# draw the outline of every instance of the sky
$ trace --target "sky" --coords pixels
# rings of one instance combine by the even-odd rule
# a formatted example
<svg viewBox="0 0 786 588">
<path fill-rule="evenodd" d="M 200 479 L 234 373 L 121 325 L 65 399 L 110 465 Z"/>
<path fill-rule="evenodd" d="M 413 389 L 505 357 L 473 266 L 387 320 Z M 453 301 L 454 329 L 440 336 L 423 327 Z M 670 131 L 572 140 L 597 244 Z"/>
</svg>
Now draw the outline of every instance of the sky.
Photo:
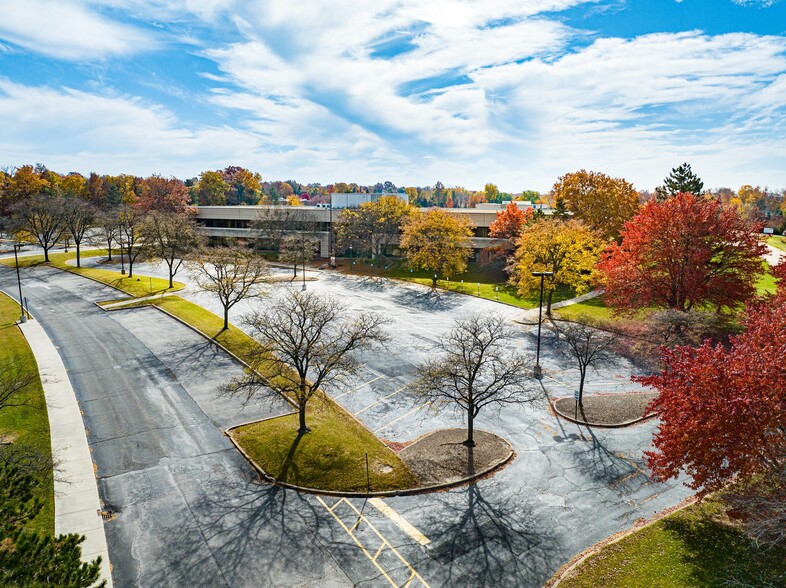
<svg viewBox="0 0 786 588">
<path fill-rule="evenodd" d="M 582 168 L 625 178 L 641 190 L 653 190 L 673 168 L 687 161 L 708 187 L 738 187 L 744 183 L 786 189 L 786 0 L 763 0 L 217 0 L 0 0 L 0 168 L 39 162 L 58 172 L 196 177 L 201 171 L 239 165 L 261 173 L 264 179 L 370 184 L 388 180 L 399 186 L 442 184 L 477 189 L 492 181 L 504 191 L 548 190 L 559 176 Z"/>
</svg>

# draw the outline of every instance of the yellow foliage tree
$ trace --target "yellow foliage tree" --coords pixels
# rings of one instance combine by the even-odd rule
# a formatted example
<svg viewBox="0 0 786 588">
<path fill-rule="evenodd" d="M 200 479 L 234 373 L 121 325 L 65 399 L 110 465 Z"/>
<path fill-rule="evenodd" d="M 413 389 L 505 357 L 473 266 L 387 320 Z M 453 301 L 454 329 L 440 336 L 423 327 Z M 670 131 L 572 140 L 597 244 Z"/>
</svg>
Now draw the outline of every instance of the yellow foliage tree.
<svg viewBox="0 0 786 588">
<path fill-rule="evenodd" d="M 510 281 L 522 296 L 531 296 L 540 290 L 540 278 L 532 276 L 532 272 L 553 271 L 553 276 L 545 281 L 544 290 L 547 294 L 547 314 L 551 313 L 552 295 L 558 284 L 571 286 L 578 295 L 588 292 L 595 277 L 595 266 L 605 245 L 604 240 L 594 231 L 578 220 L 561 221 L 542 219 L 524 227 L 516 242 L 517 248 L 510 268 L 511 276 Z"/>
<path fill-rule="evenodd" d="M 471 251 L 472 226 L 466 217 L 451 214 L 439 209 L 433 209 L 425 213 L 420 212 L 411 215 L 404 227 L 400 245 L 404 251 L 409 265 L 414 269 L 422 269 L 434 272 L 432 287 L 436 287 L 437 275 L 454 276 L 464 272 L 467 267 L 467 259 Z"/>
<path fill-rule="evenodd" d="M 295 195 L 296 194 L 292 194 L 288 196 L 287 195 L 286 200 L 287 204 L 291 206 L 303 206 L 303 204 L 299 196 Z"/>
<path fill-rule="evenodd" d="M 581 170 L 561 176 L 552 188 L 552 199 L 556 202 L 561 199 L 574 218 L 582 221 L 590 228 L 596 231 L 607 240 L 617 239 L 622 226 L 637 213 L 640 207 L 638 194 L 634 187 L 624 179 L 613 178 L 601 173 Z"/>
</svg>

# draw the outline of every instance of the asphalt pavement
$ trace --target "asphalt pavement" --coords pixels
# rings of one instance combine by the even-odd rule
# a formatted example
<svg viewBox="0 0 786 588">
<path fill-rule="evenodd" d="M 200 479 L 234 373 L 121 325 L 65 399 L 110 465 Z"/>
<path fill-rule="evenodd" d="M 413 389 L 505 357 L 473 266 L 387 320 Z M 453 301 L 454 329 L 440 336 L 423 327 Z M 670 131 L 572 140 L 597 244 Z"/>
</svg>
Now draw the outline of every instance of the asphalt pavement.
<svg viewBox="0 0 786 588">
<path fill-rule="evenodd" d="M 90 302 L 115 297 L 116 293 L 79 277 L 41 268 L 26 271 L 23 280 L 32 309 L 60 350 L 82 407 L 105 507 L 118 513 L 106 526 L 116 585 L 343 586 L 425 585 L 430 586 L 539 586 L 570 557 L 601 539 L 679 501 L 690 493 L 678 481 L 660 485 L 650 480 L 641 458 L 656 425 L 652 421 L 619 430 L 593 430 L 561 422 L 549 412 L 545 401 L 482 412 L 475 425 L 508 438 L 517 453 L 514 462 L 493 477 L 466 488 L 436 494 L 386 499 L 385 504 L 428 539 L 421 541 L 387 513 L 366 501 L 304 496 L 258 484 L 247 465 L 221 433 L 227 426 L 287 410 L 283 404 L 242 407 L 215 396 L 217 386 L 240 370 L 222 353 L 190 330 L 152 309 L 104 312 Z M 390 318 L 392 339 L 385 348 L 365 354 L 363 374 L 330 393 L 381 437 L 404 442 L 436 428 L 462 425 L 461 415 L 427 407 L 408 391 L 415 364 L 429 353 L 429 345 L 450 328 L 453 318 L 472 312 L 498 312 L 512 320 L 521 310 L 493 302 L 385 280 L 321 272 L 306 287 L 337 295 L 352 309 L 377 310 Z M 546 394 L 571 395 L 579 374 L 556 350 L 552 334 L 546 329 L 541 359 Z M 588 393 L 636 390 L 628 379 L 634 368 L 622 360 L 589 377 Z M 515 346 L 534 354 L 535 338 L 531 328 L 520 328 Z M 210 297 L 190 287 L 182 294 L 216 312 L 218 306 Z M 10 288 L 14 274 L 0 269 L 0 284 Z M 240 304 L 232 320 L 253 306 Z M 140 265 L 139 274 L 158 269 Z M 300 288 L 284 283 L 272 289 Z M 191 283 L 187 274 L 176 278 Z"/>
</svg>

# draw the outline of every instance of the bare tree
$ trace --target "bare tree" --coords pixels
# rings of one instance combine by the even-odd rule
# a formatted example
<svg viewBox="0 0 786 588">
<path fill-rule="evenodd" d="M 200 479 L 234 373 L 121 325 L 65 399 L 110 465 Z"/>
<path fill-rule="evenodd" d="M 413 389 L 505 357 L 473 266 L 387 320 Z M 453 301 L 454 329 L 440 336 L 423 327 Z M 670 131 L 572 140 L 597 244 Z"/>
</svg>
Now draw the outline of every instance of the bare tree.
<svg viewBox="0 0 786 588">
<path fill-rule="evenodd" d="M 305 262 L 313 257 L 318 241 L 314 236 L 303 232 L 291 233 L 283 237 L 280 245 L 279 260 L 293 264 L 293 275 L 297 278 L 297 268 L 299 263 L 305 273 Z"/>
<path fill-rule="evenodd" d="M 62 199 L 63 206 L 62 211 L 63 221 L 66 229 L 75 243 L 77 267 L 81 267 L 81 244 L 88 230 L 93 226 L 95 219 L 95 211 L 94 207 L 85 201 L 75 197 Z"/>
<path fill-rule="evenodd" d="M 309 231 L 313 227 L 313 223 L 309 223 L 305 212 L 298 207 L 286 206 L 263 206 L 258 211 L 255 218 L 249 226 L 260 243 L 261 247 L 279 251 L 285 236 Z"/>
<path fill-rule="evenodd" d="M 578 405 L 583 407 L 583 391 L 588 368 L 592 367 L 597 372 L 599 366 L 605 363 L 612 363 L 617 359 L 611 347 L 614 342 L 614 334 L 594 328 L 589 324 L 577 322 L 566 322 L 556 327 L 560 347 L 564 354 L 575 360 L 580 373 L 580 379 L 578 393 Z"/>
<path fill-rule="evenodd" d="M 268 265 L 261 257 L 250 250 L 235 246 L 209 249 L 205 251 L 188 265 L 196 274 L 196 282 L 202 290 L 217 294 L 224 311 L 224 330 L 228 329 L 229 323 L 228 317 L 230 308 L 242 300 L 257 297 L 266 293 L 259 287 L 269 276 Z"/>
<path fill-rule="evenodd" d="M 224 386 L 223 391 L 230 394 L 245 394 L 248 401 L 261 389 L 271 390 L 293 400 L 299 411 L 299 434 L 307 434 L 306 405 L 318 389 L 330 387 L 337 380 L 357 372 L 360 366 L 355 353 L 387 339 L 383 327 L 388 321 L 376 313 L 350 311 L 337 300 L 314 292 L 296 291 L 277 297 L 270 307 L 246 316 L 244 322 L 259 345 L 257 361 L 267 367 L 267 378 L 261 380 L 258 375 L 251 373 Z"/>
<path fill-rule="evenodd" d="M 141 246 L 144 244 L 142 228 L 146 215 L 146 213 L 140 209 L 126 205 L 121 205 L 117 210 L 118 227 L 119 229 L 118 234 L 122 260 L 124 245 L 128 261 L 129 270 L 128 277 L 133 277 L 133 264 L 145 249 Z"/>
<path fill-rule="evenodd" d="M 474 421 L 482 408 L 491 404 L 500 405 L 533 401 L 538 397 L 528 385 L 532 371 L 530 358 L 515 352 L 508 352 L 515 333 L 498 314 L 475 314 L 465 318 L 455 320 L 453 329 L 437 343 L 434 350 L 436 354 L 417 367 L 418 378 L 414 387 L 416 392 L 424 398 L 437 403 L 454 403 L 467 413 L 467 438 L 464 444 L 469 447 L 474 447 Z"/>
<path fill-rule="evenodd" d="M 49 262 L 49 251 L 62 237 L 66 230 L 62 212 L 62 199 L 41 195 L 37 195 L 20 201 L 13 207 L 12 228 L 14 232 L 32 236 L 44 251 L 45 262 Z"/>
<path fill-rule="evenodd" d="M 116 211 L 101 211 L 96 218 L 96 226 L 100 229 L 101 233 L 92 237 L 95 239 L 94 244 L 102 244 L 106 242 L 108 254 L 108 261 L 112 262 L 112 244 L 117 242 L 119 236 L 120 230 L 118 215 Z"/>
<path fill-rule="evenodd" d="M 194 255 L 199 248 L 200 242 L 195 223 L 189 213 L 160 211 L 151 211 L 141 226 L 141 231 L 144 243 L 144 249 L 149 255 L 162 259 L 168 267 L 169 283 L 169 288 L 173 288 L 173 279 L 187 257 Z"/>
</svg>

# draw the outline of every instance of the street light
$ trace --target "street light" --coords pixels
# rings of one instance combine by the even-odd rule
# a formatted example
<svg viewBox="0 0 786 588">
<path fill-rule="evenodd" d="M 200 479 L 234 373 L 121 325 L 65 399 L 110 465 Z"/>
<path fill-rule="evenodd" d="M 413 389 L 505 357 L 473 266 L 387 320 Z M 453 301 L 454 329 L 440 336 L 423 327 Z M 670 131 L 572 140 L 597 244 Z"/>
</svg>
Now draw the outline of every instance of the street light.
<svg viewBox="0 0 786 588">
<path fill-rule="evenodd" d="M 544 278 L 547 276 L 553 276 L 553 272 L 549 271 L 545 272 L 532 272 L 532 277 L 541 277 L 540 290 L 539 313 L 537 342 L 536 363 L 534 369 L 534 377 L 538 379 L 542 379 L 542 369 L 539 362 L 541 339 L 542 310 L 544 283 Z"/>
<path fill-rule="evenodd" d="M 330 264 L 331 268 L 336 268 L 336 261 L 334 247 L 334 233 L 333 224 L 332 201 L 332 192 L 329 196 L 329 201 L 328 205 L 329 211 L 329 246 Z"/>
<path fill-rule="evenodd" d="M 305 260 L 306 256 L 305 247 L 305 233 L 301 231 L 302 245 L 301 250 L 303 271 L 302 272 L 302 291 L 306 291 L 306 273 Z"/>
<path fill-rule="evenodd" d="M 20 310 L 21 310 L 20 323 L 24 323 L 28 320 L 24 309 L 20 275 L 18 257 L 18 250 L 22 248 L 25 245 L 22 243 L 15 243 L 13 244 L 17 278 L 18 282 Z"/>
<path fill-rule="evenodd" d="M 350 242 L 349 246 L 350 256 L 350 264 L 351 266 L 354 265 L 353 252 L 353 246 Z"/>
</svg>

